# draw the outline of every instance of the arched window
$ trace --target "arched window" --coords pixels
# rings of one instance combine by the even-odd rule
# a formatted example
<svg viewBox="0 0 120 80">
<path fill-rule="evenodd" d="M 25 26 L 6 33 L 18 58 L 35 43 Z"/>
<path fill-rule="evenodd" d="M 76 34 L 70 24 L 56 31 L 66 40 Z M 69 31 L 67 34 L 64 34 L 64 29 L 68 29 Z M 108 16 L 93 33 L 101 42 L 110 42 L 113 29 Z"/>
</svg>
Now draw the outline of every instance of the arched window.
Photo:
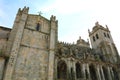
<svg viewBox="0 0 120 80">
<path fill-rule="evenodd" d="M 62 60 L 58 62 L 57 65 L 57 78 L 60 79 L 67 79 L 67 66 L 65 62 L 65 61 Z"/>
<path fill-rule="evenodd" d="M 40 25 L 41 24 L 37 23 L 36 28 L 37 32 L 38 31 L 40 30 Z"/>
<path fill-rule="evenodd" d="M 93 41 L 95 41 L 95 37 L 93 35 Z"/>
<path fill-rule="evenodd" d="M 89 68 L 90 72 L 91 80 L 97 80 L 97 77 L 95 67 L 92 65 L 90 65 Z"/>
<path fill-rule="evenodd" d="M 106 33 L 104 33 L 104 37 L 106 37 Z"/>
<path fill-rule="evenodd" d="M 99 39 L 99 37 L 97 33 L 96 35 L 96 39 Z"/>
<path fill-rule="evenodd" d="M 81 67 L 79 63 L 76 63 L 76 77 L 78 78 L 82 78 L 82 74 Z"/>
<path fill-rule="evenodd" d="M 110 38 L 109 34 L 107 32 L 107 37 Z"/>
</svg>

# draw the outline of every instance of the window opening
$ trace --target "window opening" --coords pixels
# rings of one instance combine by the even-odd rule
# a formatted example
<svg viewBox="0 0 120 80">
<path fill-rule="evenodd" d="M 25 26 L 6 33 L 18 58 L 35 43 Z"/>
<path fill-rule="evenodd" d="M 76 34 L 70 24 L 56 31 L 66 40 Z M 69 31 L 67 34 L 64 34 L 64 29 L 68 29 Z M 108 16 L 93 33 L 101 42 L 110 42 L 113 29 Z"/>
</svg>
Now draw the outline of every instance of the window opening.
<svg viewBox="0 0 120 80">
<path fill-rule="evenodd" d="M 93 35 L 93 41 L 95 41 L 95 37 Z"/>
</svg>

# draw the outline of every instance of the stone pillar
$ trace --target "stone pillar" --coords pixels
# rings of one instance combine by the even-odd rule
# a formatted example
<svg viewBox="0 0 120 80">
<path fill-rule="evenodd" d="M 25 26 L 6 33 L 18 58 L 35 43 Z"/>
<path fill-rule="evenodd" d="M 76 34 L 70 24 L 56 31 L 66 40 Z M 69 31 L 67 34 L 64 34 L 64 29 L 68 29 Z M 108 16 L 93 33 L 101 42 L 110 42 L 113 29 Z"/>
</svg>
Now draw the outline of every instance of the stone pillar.
<svg viewBox="0 0 120 80">
<path fill-rule="evenodd" d="M 76 80 L 76 69 L 75 62 L 73 62 L 73 69 L 74 75 L 73 73 L 74 76 L 74 80 Z"/>
<path fill-rule="evenodd" d="M 67 79 L 70 80 L 71 80 L 71 72 L 70 69 L 71 71 L 71 66 L 72 64 L 69 58 L 67 61 Z"/>
<path fill-rule="evenodd" d="M 96 73 L 98 80 L 103 80 L 101 79 L 100 68 L 98 64 L 96 68 L 97 69 Z"/>
<path fill-rule="evenodd" d="M 107 67 L 108 75 L 109 80 L 112 80 L 112 76 L 111 78 L 112 75 L 111 75 L 109 66 Z"/>
<path fill-rule="evenodd" d="M 114 74 L 111 66 L 110 69 L 112 80 L 114 80 Z"/>
<path fill-rule="evenodd" d="M 82 75 L 83 79 L 84 80 L 86 79 L 85 68 L 85 64 L 84 63 L 80 65 L 83 65 L 81 66 L 82 70 L 81 68 L 82 71 Z"/>
<path fill-rule="evenodd" d="M 86 69 L 88 74 L 88 80 L 91 80 L 89 67 L 89 66 L 88 62 L 86 65 Z"/>
<path fill-rule="evenodd" d="M 14 40 L 12 44 L 12 48 L 9 53 L 10 53 L 10 57 L 8 63 L 5 75 L 4 80 L 12 80 L 14 70 L 17 58 L 17 57 L 19 50 L 22 37 L 22 36 L 24 29 L 28 14 L 28 12 L 29 8 L 24 7 L 22 11 L 20 19 L 19 24 L 15 25 L 12 25 L 18 28 L 17 30 L 15 29 L 17 28 L 12 28 L 14 29 L 12 30 L 16 30 L 15 33 L 14 32 L 15 35 L 13 40 Z"/>
<path fill-rule="evenodd" d="M 59 60 L 55 59 L 55 71 L 54 72 L 55 80 L 57 80 L 58 76 L 57 78 L 58 71 L 57 73 L 57 65 L 58 67 L 57 63 L 58 61 Z"/>
<path fill-rule="evenodd" d="M 102 66 L 100 66 L 101 76 L 102 76 L 101 79 L 104 80 L 105 80 L 104 74 L 103 71 Z"/>
<path fill-rule="evenodd" d="M 10 33 L 9 38 L 7 44 L 7 49 L 5 51 L 5 55 L 9 57 L 10 55 L 11 49 L 13 45 L 14 41 L 14 39 L 16 35 L 15 33 L 16 33 L 19 27 L 18 26 L 21 18 L 21 14 L 22 10 L 19 8 L 18 12 L 15 19 L 13 26 L 13 28 Z"/>
<path fill-rule="evenodd" d="M 49 57 L 48 70 L 48 80 L 54 80 L 54 62 L 55 52 L 57 40 L 57 26 L 58 28 L 57 22 L 55 16 L 52 15 L 50 19 L 51 26 L 50 33 L 50 40 L 49 53 Z"/>
</svg>

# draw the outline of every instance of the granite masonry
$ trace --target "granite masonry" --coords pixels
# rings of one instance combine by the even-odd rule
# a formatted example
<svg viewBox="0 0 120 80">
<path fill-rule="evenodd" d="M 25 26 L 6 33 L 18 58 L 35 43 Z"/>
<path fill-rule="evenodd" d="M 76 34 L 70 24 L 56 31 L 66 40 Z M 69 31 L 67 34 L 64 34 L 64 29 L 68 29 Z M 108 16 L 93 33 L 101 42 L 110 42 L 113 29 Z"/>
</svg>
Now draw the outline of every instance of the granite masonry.
<svg viewBox="0 0 120 80">
<path fill-rule="evenodd" d="M 113 40 L 109 29 L 107 25 L 104 27 L 97 22 L 96 22 L 94 27 L 93 27 L 92 31 L 88 30 L 89 35 L 92 48 L 91 49 L 89 41 L 85 41 L 80 36 L 79 39 L 75 44 L 71 44 L 64 42 L 62 42 L 58 41 L 58 22 L 56 19 L 56 17 L 52 15 L 49 20 L 39 14 L 40 15 L 33 14 L 29 14 L 29 8 L 27 7 L 22 8 L 24 9 L 19 9 L 16 15 L 16 17 L 12 29 L 5 27 L 0 26 L 0 80 L 120 80 L 120 58 L 116 47 Z"/>
</svg>

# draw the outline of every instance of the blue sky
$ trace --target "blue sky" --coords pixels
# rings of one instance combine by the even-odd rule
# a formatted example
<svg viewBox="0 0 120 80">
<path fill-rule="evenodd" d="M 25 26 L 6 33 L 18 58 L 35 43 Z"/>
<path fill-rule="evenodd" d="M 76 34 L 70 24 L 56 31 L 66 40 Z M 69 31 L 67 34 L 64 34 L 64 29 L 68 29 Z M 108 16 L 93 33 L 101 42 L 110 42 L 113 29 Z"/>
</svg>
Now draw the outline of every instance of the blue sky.
<svg viewBox="0 0 120 80">
<path fill-rule="evenodd" d="M 120 9 L 119 0 L 0 0 L 0 25 L 3 26 L 12 28 L 13 24 L 18 8 L 22 8 L 25 6 L 29 7 L 30 8 L 29 11 L 30 14 L 38 14 L 37 12 L 41 11 L 43 14 L 41 15 L 49 19 L 51 15 L 55 15 L 58 20 L 59 32 L 58 30 L 59 36 L 59 41 L 63 41 L 71 43 L 76 42 L 80 35 L 83 39 L 87 40 L 88 36 L 88 29 L 92 30 L 92 28 L 95 24 L 96 20 L 97 21 L 102 25 L 104 26 L 107 24 L 110 30 L 114 41 L 120 53 L 120 42 L 119 44 L 120 37 L 119 32 L 120 32 L 118 28 L 120 27 Z"/>
</svg>

